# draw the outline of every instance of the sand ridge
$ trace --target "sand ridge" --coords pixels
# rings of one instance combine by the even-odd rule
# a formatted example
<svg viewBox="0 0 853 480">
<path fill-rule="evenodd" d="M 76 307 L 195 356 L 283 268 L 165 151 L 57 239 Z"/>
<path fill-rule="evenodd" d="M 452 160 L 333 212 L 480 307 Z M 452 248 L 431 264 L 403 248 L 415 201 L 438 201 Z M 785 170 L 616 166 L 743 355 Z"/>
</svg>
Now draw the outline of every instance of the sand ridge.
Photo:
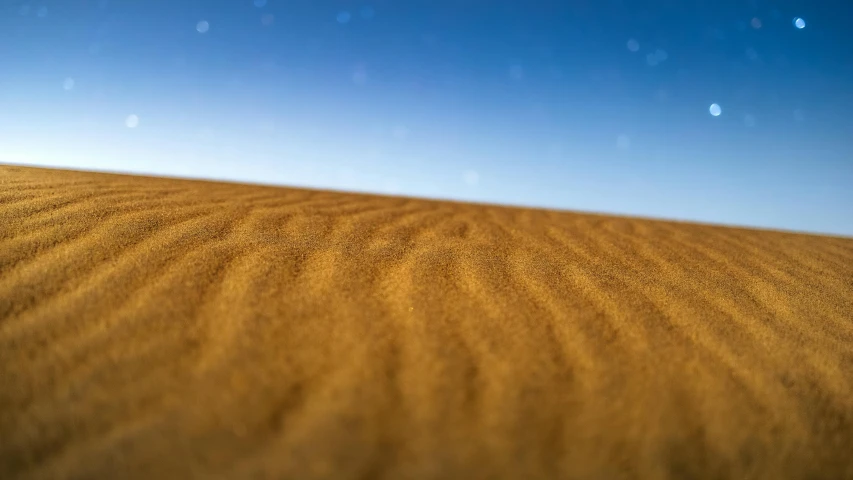
<svg viewBox="0 0 853 480">
<path fill-rule="evenodd" d="M 253 478 L 524 479 L 853 478 L 853 255 L 853 239 L 567 212 L 324 191 L 9 166 L 0 166 L 0 478 Z"/>
</svg>

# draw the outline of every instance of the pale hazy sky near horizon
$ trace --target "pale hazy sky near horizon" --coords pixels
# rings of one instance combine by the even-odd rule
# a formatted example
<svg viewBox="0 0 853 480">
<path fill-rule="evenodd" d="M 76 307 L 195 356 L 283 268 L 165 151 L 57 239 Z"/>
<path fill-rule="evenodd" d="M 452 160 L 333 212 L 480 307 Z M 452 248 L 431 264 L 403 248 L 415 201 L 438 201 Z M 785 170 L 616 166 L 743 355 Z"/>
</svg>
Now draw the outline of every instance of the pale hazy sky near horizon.
<svg viewBox="0 0 853 480">
<path fill-rule="evenodd" d="M 0 0 L 0 162 L 94 170 L 216 179 L 566 209 L 853 236 L 853 36 L 849 32 L 853 1 L 547 0 L 380 0 L 359 2 L 343 0 Z"/>
</svg>

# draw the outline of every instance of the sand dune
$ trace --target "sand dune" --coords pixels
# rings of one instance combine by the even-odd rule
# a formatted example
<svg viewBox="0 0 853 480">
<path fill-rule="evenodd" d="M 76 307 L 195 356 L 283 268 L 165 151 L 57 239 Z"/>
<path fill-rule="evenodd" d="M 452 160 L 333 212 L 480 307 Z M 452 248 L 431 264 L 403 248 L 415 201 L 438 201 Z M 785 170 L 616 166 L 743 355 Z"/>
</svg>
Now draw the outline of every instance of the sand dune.
<svg viewBox="0 0 853 480">
<path fill-rule="evenodd" d="M 853 239 L 528 209 L 220 183 L 0 166 L 0 479 L 53 479 L 57 478 L 522 479 L 853 478 Z"/>
</svg>

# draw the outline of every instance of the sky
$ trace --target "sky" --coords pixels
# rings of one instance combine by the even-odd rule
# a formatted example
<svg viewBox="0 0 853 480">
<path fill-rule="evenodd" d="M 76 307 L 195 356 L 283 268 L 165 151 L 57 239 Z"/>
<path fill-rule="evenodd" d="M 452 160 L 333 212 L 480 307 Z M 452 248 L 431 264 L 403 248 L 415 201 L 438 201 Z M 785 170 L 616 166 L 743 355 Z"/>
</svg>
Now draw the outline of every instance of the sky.
<svg viewBox="0 0 853 480">
<path fill-rule="evenodd" d="M 163 175 L 527 206 L 853 236 L 853 36 L 849 32 L 853 3 L 848 0 L 799 1 L 731 0 L 407 0 L 339 1 L 315 0 L 0 0 L 0 162 L 88 170 Z"/>
</svg>

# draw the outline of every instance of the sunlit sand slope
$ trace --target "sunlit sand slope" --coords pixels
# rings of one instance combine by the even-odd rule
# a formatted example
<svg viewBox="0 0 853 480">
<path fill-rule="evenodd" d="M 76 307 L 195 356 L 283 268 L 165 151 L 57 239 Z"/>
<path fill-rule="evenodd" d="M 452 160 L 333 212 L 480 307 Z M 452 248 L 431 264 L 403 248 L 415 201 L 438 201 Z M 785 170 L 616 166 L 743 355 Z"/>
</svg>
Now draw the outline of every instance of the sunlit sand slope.
<svg viewBox="0 0 853 480">
<path fill-rule="evenodd" d="M 294 189 L 0 166 L 0 479 L 184 479 L 191 478 L 278 479 L 705 479 L 853 479 L 853 239 L 828 237 L 550 211 Z"/>
</svg>

